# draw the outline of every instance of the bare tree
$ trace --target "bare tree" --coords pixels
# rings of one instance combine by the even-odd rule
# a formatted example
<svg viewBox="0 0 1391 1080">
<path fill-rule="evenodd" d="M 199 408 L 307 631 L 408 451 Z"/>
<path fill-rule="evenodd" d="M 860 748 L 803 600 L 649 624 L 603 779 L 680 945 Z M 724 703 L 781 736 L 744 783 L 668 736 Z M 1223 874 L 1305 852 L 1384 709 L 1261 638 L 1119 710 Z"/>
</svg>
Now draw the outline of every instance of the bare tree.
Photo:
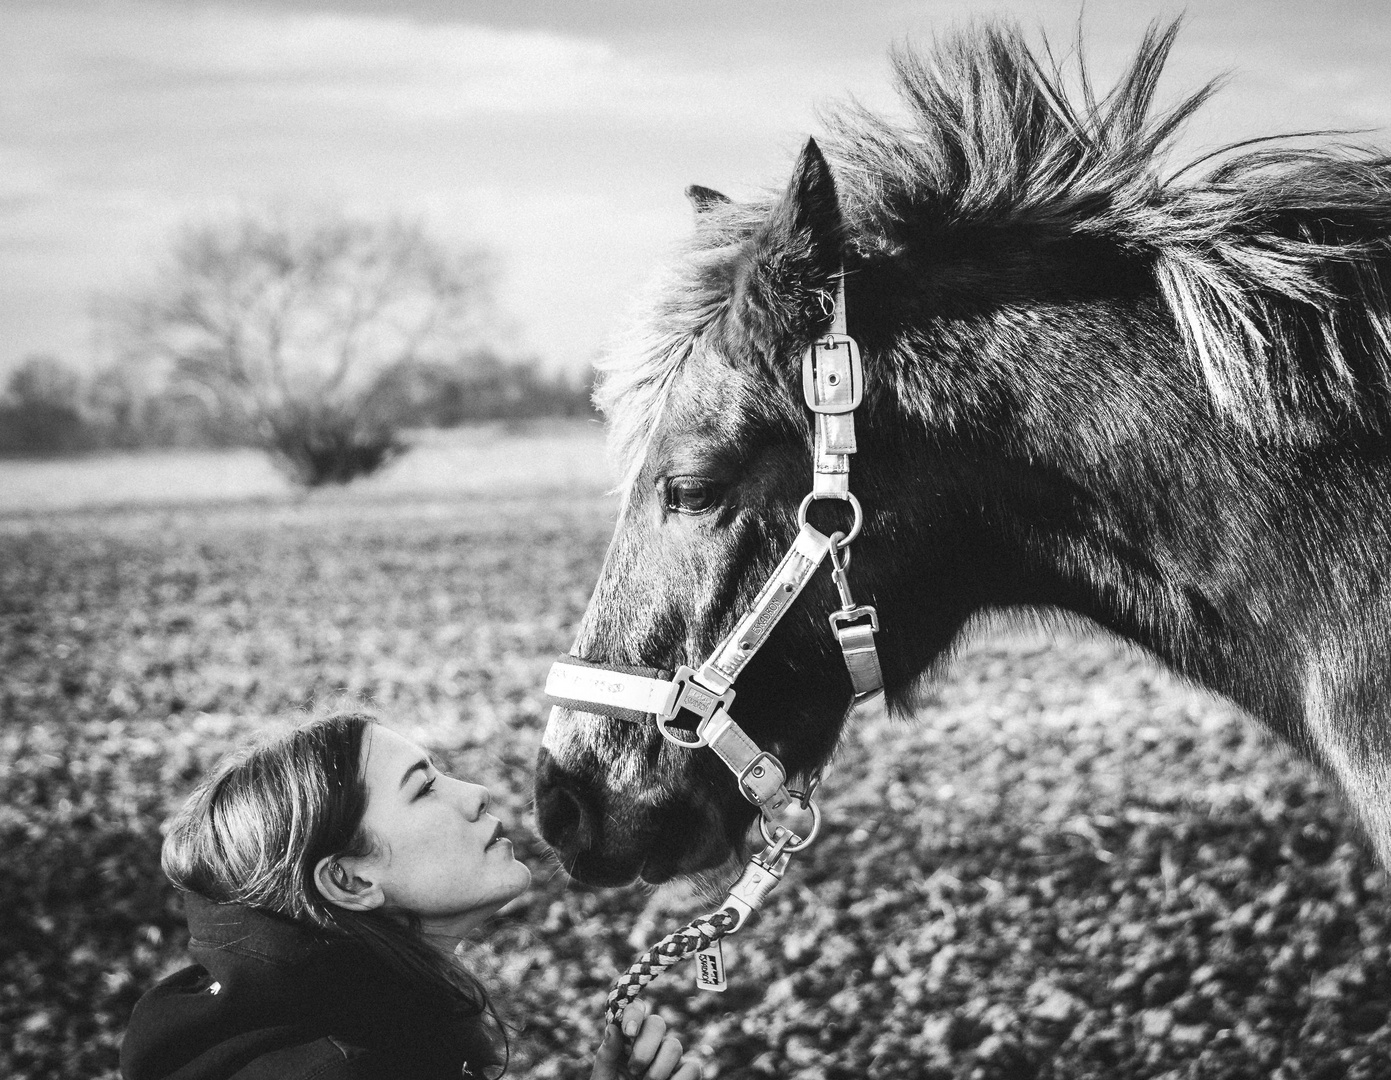
<svg viewBox="0 0 1391 1080">
<path fill-rule="evenodd" d="M 125 312 L 125 350 L 168 365 L 174 382 L 203 397 L 210 406 L 244 424 L 298 482 L 310 486 L 343 481 L 374 471 L 404 449 L 397 419 L 376 398 L 384 374 L 421 361 L 455 356 L 477 340 L 484 325 L 491 268 L 488 256 L 476 250 L 454 250 L 433 239 L 417 224 L 396 219 L 379 222 L 322 212 L 309 218 L 247 216 L 229 223 L 186 227 L 176 238 L 169 262 L 153 286 L 132 298 Z"/>
<path fill-rule="evenodd" d="M 90 448 L 89 433 L 85 430 L 81 410 L 81 375 L 58 358 L 43 354 L 32 354 L 24 359 L 10 374 L 0 399 L 0 455 L 39 455 L 72 452 Z"/>
</svg>

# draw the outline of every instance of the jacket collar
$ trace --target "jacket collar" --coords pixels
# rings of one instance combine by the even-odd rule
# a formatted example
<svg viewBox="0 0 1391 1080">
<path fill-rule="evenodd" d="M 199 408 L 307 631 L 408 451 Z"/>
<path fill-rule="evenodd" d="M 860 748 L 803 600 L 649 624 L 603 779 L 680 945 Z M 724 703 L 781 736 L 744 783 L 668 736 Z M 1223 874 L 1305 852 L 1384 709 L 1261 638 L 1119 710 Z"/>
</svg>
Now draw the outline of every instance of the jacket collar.
<svg viewBox="0 0 1391 1080">
<path fill-rule="evenodd" d="M 480 1020 L 462 1018 L 436 994 L 411 984 L 356 942 L 322 934 L 288 918 L 239 904 L 219 904 L 193 893 L 185 893 L 186 914 L 191 934 L 189 951 L 219 985 L 218 994 L 229 1004 L 266 1022 L 298 1024 L 353 1037 L 354 1042 L 367 1047 L 418 1042 L 468 1058 L 463 1046 L 488 1047 L 492 1044 Z"/>
<path fill-rule="evenodd" d="M 277 1000 L 312 974 L 310 969 L 320 969 L 338 949 L 288 918 L 238 904 L 219 904 L 193 893 L 185 893 L 185 911 L 190 931 L 189 953 L 225 988 Z M 329 973 L 321 970 L 312 973 L 321 976 Z"/>
<path fill-rule="evenodd" d="M 218 904 L 196 894 L 184 893 L 185 911 L 191 933 L 190 951 L 200 964 L 169 977 L 146 995 L 137 1006 L 121 1050 L 127 1075 L 145 1080 L 176 1075 L 205 1080 L 225 1080 L 246 1064 L 247 1057 L 295 1046 L 310 1046 L 327 1035 L 366 1052 L 390 1074 L 428 1080 L 457 1078 L 464 1062 L 484 1063 L 497 1054 L 483 1022 L 451 1011 L 446 1002 L 401 978 L 354 941 L 325 936 L 281 916 L 236 904 Z"/>
</svg>

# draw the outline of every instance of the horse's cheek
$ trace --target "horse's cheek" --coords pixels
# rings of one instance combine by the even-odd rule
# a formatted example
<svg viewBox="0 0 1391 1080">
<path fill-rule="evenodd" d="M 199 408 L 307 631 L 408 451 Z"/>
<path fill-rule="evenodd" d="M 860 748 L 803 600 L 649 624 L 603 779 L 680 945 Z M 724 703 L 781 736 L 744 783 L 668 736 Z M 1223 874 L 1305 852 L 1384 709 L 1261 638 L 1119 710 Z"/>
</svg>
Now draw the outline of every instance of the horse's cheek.
<svg viewBox="0 0 1391 1080">
<path fill-rule="evenodd" d="M 583 783 L 639 796 L 651 789 L 656 782 L 653 755 L 633 753 L 623 737 L 623 729 L 615 726 L 621 722 L 556 706 L 552 709 L 540 746 L 564 773 Z"/>
<path fill-rule="evenodd" d="M 573 720 L 567 721 L 571 714 L 560 706 L 552 707 L 543 735 L 541 745 L 556 761 L 565 764 L 575 757 L 575 749 L 580 736 L 577 727 Z"/>
</svg>

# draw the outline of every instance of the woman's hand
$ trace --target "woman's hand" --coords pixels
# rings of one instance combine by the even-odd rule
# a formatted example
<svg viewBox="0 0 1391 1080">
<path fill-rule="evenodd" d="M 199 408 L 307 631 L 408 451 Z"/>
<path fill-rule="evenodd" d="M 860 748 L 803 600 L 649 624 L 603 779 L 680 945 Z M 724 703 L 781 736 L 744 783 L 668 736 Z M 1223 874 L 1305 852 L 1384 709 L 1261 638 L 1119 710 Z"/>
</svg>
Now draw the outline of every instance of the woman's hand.
<svg viewBox="0 0 1391 1080">
<path fill-rule="evenodd" d="M 660 1016 L 648 1014 L 647 1005 L 641 1001 L 632 1001 L 626 1007 L 622 1016 L 622 1033 L 617 1025 L 609 1025 L 597 1054 L 591 1080 L 700 1080 L 702 1073 L 699 1062 L 684 1057 L 680 1040 L 667 1032 L 667 1026 Z M 631 1042 L 626 1069 L 623 1065 L 624 1035 Z"/>
</svg>

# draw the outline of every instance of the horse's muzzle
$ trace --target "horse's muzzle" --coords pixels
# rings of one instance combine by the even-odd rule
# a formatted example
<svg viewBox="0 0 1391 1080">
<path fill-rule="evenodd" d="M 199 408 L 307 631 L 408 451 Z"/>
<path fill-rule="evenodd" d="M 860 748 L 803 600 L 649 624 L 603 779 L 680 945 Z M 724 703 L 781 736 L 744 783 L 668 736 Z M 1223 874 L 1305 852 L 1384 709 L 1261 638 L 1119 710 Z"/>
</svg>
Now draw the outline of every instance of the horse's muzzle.
<svg viewBox="0 0 1391 1080">
<path fill-rule="evenodd" d="M 535 785 L 535 803 L 537 822 L 542 839 L 555 850 L 567 872 L 583 884 L 608 887 L 627 884 L 637 878 L 641 865 L 641 859 L 634 854 L 625 858 L 613 852 L 614 838 L 606 835 L 603 806 L 599 794 L 582 778 L 564 769 L 543 747 L 538 756 Z"/>
<path fill-rule="evenodd" d="M 676 803 L 652 804 L 644 800 L 640 803 L 607 786 L 607 772 L 596 766 L 592 772 L 566 768 L 544 747 L 539 751 L 535 784 L 536 817 L 542 839 L 553 848 L 567 872 L 582 884 L 601 887 L 622 886 L 640 878 L 652 885 L 718 865 L 728 857 L 730 848 L 717 808 Z"/>
</svg>

